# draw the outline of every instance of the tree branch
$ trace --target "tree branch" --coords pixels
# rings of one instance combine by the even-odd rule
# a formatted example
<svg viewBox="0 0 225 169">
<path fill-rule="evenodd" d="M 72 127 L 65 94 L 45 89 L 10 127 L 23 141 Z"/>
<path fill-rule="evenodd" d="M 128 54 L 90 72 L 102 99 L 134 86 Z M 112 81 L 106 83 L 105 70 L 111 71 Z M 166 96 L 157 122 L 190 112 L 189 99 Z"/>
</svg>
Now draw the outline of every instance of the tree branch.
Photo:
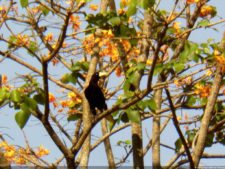
<svg viewBox="0 0 225 169">
<path fill-rule="evenodd" d="M 178 122 L 176 114 L 176 110 L 173 104 L 173 102 L 171 98 L 169 90 L 166 87 L 165 89 L 168 100 L 169 104 L 170 104 L 170 108 L 173 115 L 173 122 L 176 129 L 181 140 L 187 155 L 189 160 L 190 166 L 192 169 L 196 168 L 194 166 L 194 164 L 191 154 L 189 150 L 189 148 L 187 144 L 184 136 L 183 135 L 181 130 L 179 126 L 179 122 Z"/>
</svg>

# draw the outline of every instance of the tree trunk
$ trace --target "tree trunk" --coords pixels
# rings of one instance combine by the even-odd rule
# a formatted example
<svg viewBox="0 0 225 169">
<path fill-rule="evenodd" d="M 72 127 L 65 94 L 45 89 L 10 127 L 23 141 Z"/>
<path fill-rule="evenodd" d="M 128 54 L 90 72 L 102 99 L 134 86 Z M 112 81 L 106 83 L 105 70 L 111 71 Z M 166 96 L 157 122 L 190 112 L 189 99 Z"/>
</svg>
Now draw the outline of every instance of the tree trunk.
<svg viewBox="0 0 225 169">
<path fill-rule="evenodd" d="M 131 126 L 132 130 L 132 136 L 133 154 L 133 162 L 134 168 L 144 168 L 143 152 L 142 135 L 142 126 L 141 122 L 137 123 L 136 122 L 132 122 Z M 138 58 L 138 63 L 146 63 L 147 57 L 148 59 L 150 45 L 148 39 L 146 38 L 141 41 L 141 45 L 140 50 L 141 48 L 141 54 Z M 144 18 L 143 34 L 147 36 L 145 37 L 150 37 L 151 33 L 152 18 L 151 14 L 147 11 L 145 11 L 144 16 L 145 20 Z M 137 71 L 135 74 L 136 80 L 133 85 L 134 85 L 135 89 L 132 91 L 134 91 L 139 88 L 140 82 L 143 75 L 143 71 L 141 70 L 142 71 Z"/>
<path fill-rule="evenodd" d="M 111 146 L 110 139 L 108 138 L 104 140 L 105 151 L 106 153 L 109 166 L 108 168 L 111 169 L 115 169 L 116 167 L 114 159 L 113 152 Z M 107 135 L 107 121 L 106 119 L 102 119 L 101 125 L 102 127 L 102 131 L 103 137 L 106 133 Z"/>
<path fill-rule="evenodd" d="M 193 160 L 195 167 L 198 167 L 199 163 L 200 160 L 204 150 L 208 132 L 208 129 L 210 122 L 213 113 L 212 113 L 217 99 L 220 86 L 223 77 L 221 73 L 221 68 L 217 66 L 217 70 L 216 74 L 211 91 L 210 95 L 207 102 L 203 117 L 201 122 L 201 126 L 199 132 L 199 134 L 197 138 L 197 142 L 195 148 L 194 146 Z"/>
<path fill-rule="evenodd" d="M 82 114 L 83 122 L 83 131 L 87 130 L 90 126 L 92 123 L 92 119 L 91 119 L 93 115 L 91 114 L 87 99 L 86 98 L 84 94 L 85 93 L 82 93 L 83 101 L 83 116 Z M 90 147 L 91 135 L 89 134 L 85 140 L 84 144 L 82 146 L 81 155 L 80 166 L 82 166 L 82 168 L 87 168 L 88 164 L 90 151 Z M 88 85 L 92 75 L 96 70 L 96 67 L 99 59 L 98 58 L 98 49 L 96 46 L 95 49 L 92 50 L 95 51 L 95 52 L 90 62 L 90 66 L 88 72 L 88 73 L 85 84 L 84 83 L 84 87 L 85 89 Z"/>
<path fill-rule="evenodd" d="M 110 140 L 108 137 L 104 142 L 105 150 L 108 162 L 109 168 L 110 169 L 115 169 L 116 167 L 115 163 L 112 149 L 111 145 Z M 115 4 L 114 0 L 101 0 L 101 10 L 100 8 L 101 13 L 107 12 L 107 8 L 110 7 L 111 10 L 115 10 L 116 8 L 115 9 Z M 104 119 L 102 119 L 101 125 L 102 129 L 102 133 L 103 135 L 107 134 L 108 130 L 107 132 L 107 121 L 104 117 Z M 101 64 L 100 68 L 102 66 Z"/>
<path fill-rule="evenodd" d="M 4 157 L 3 153 L 1 151 L 0 153 L 0 168 L 9 169 L 11 169 L 10 164 Z"/>
<path fill-rule="evenodd" d="M 133 153 L 133 165 L 135 169 L 144 169 L 143 152 L 142 135 L 142 127 L 141 122 L 139 123 L 132 122 L 131 126 L 132 130 L 132 137 Z"/>
<path fill-rule="evenodd" d="M 115 1 L 113 0 L 101 0 L 100 11 L 102 12 L 106 12 L 108 7 L 109 7 L 110 10 L 115 11 L 116 9 Z"/>
<path fill-rule="evenodd" d="M 82 147 L 81 157 L 80 164 L 81 168 L 83 169 L 87 168 L 88 164 L 90 151 L 90 147 L 91 135 L 89 134 L 86 139 Z M 84 130 L 90 126 L 91 124 L 91 117 L 90 110 L 88 108 L 88 103 L 86 99 L 84 99 L 83 102 L 84 111 L 83 112 L 83 126 Z"/>
<path fill-rule="evenodd" d="M 153 117 L 152 137 L 152 163 L 153 169 L 159 169 L 161 165 L 160 164 L 160 116 L 157 114 L 156 113 Z M 156 103 L 157 107 L 156 111 L 160 110 L 161 109 L 162 97 L 162 89 L 157 89 L 159 90 L 156 90 L 154 95 L 154 99 Z M 161 79 L 159 79 L 158 82 L 161 82 Z"/>
<path fill-rule="evenodd" d="M 209 98 L 208 98 L 206 106 L 202 120 L 201 125 L 199 132 L 199 135 L 197 136 L 197 140 L 196 144 L 194 148 L 193 156 L 193 160 L 195 167 L 198 167 L 201 157 L 204 151 L 206 141 L 208 132 L 208 130 L 211 118 L 212 118 L 214 108 L 218 95 L 221 83 L 223 79 L 223 75 L 222 73 L 221 66 L 220 65 L 216 65 L 216 73 L 211 90 Z M 220 46 L 223 51 L 225 48 L 225 31 L 220 45 Z"/>
</svg>

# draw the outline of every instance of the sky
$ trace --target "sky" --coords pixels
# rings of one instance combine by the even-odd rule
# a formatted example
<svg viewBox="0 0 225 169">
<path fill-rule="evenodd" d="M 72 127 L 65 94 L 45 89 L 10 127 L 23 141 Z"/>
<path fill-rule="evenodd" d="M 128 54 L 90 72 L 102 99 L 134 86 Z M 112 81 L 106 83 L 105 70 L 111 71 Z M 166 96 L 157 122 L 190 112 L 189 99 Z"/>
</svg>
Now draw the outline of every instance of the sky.
<svg viewBox="0 0 225 169">
<path fill-rule="evenodd" d="M 49 137 L 36 119 L 32 117 L 27 124 L 24 130 L 31 146 L 33 147 L 37 147 L 42 144 L 51 151 L 49 156 L 45 157 L 46 160 L 51 162 L 56 160 L 60 153 L 56 146 L 54 145 Z M 14 119 L 15 114 L 14 110 L 5 107 L 0 109 L 0 132 L 4 134 L 7 133 L 5 137 L 10 143 L 20 145 L 26 145 L 23 137 L 23 132 L 17 125 Z M 204 42 L 207 38 L 212 37 L 219 41 L 223 32 L 225 23 L 217 27 L 218 31 L 209 30 L 203 29 L 195 31 L 191 34 L 191 39 L 196 42 Z M 12 82 L 17 73 L 22 74 L 26 74 L 28 69 L 25 69 L 21 66 L 9 60 L 5 59 L 4 62 L 0 63 L 0 74 L 6 74 Z M 116 158 L 121 158 L 125 153 L 122 147 L 117 146 L 117 140 L 126 140 L 131 139 L 130 130 L 130 126 L 128 128 L 116 134 L 111 137 L 111 141 L 113 149 L 114 154 L 117 155 Z M 90 156 L 90 160 L 89 164 L 97 166 L 103 165 L 107 165 L 103 144 L 101 144 L 92 152 Z M 162 143 L 169 144 L 173 147 L 173 143 L 178 137 L 178 136 L 171 122 L 168 127 L 164 130 L 161 139 Z M 151 136 L 151 131 L 152 121 L 148 120 L 143 122 L 144 145 L 146 145 L 148 141 Z M 225 0 L 211 0 L 210 4 L 217 6 L 218 15 L 225 18 L 224 8 L 225 6 Z M 161 157 L 162 165 L 165 165 L 168 160 L 174 155 L 174 151 L 162 147 L 161 152 L 162 156 Z M 223 165 L 225 166 L 225 160 L 220 160 L 214 159 L 210 160 L 201 160 L 201 165 L 214 165 L 218 166 Z M 225 147 L 218 145 L 209 151 L 207 147 L 205 151 L 220 153 L 225 153 Z M 93 140 L 95 140 L 101 136 L 101 129 L 99 124 L 93 130 Z M 174 0 L 164 0 L 160 7 L 163 9 L 167 9 Z M 145 157 L 145 165 L 151 165 L 151 150 Z M 125 163 L 125 165 L 132 166 L 132 156 L 131 156 L 128 163 Z M 73 127 L 73 123 L 69 123 L 65 122 L 68 128 Z M 51 90 L 54 90 L 55 86 L 51 83 Z M 4 30 L 0 30 L 0 34 L 5 34 Z M 99 3 L 100 1 L 95 0 L 93 3 Z M 112 87 L 114 82 L 112 79 Z M 59 67 L 58 71 L 61 71 Z M 57 70 L 56 72 L 53 73 L 57 74 Z M 31 64 L 35 64 L 35 62 Z"/>
</svg>

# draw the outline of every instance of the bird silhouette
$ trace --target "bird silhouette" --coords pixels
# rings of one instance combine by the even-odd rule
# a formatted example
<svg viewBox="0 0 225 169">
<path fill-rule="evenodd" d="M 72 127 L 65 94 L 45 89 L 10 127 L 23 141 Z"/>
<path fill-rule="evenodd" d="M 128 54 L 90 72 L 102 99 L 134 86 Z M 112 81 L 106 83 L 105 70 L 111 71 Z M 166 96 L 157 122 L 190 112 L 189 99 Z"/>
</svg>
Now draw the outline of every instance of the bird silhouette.
<svg viewBox="0 0 225 169">
<path fill-rule="evenodd" d="M 97 72 L 92 75 L 92 76 L 88 86 L 85 90 L 84 92 L 89 104 L 91 112 L 95 115 L 97 114 L 96 112 L 96 108 L 102 112 L 105 110 L 107 110 L 107 104 L 106 104 L 104 95 L 101 89 L 98 85 L 98 80 L 99 82 L 100 77 L 98 72 Z"/>
</svg>

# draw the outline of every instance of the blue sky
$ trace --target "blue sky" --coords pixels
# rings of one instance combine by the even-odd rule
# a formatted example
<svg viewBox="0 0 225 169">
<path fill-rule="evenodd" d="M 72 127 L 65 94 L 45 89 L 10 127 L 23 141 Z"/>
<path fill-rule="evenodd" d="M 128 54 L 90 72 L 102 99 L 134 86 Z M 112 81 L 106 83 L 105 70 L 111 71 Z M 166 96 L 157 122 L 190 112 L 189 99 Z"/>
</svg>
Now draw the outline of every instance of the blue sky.
<svg viewBox="0 0 225 169">
<path fill-rule="evenodd" d="M 32 147 L 36 147 L 42 144 L 51 151 L 50 155 L 45 158 L 50 161 L 54 161 L 58 157 L 60 157 L 60 153 L 56 146 L 52 142 L 48 135 L 40 124 L 35 118 L 31 118 L 28 123 L 24 129 L 30 144 Z M 11 143 L 19 145 L 25 145 L 25 143 L 22 132 L 17 125 L 14 119 L 15 111 L 6 107 L 0 109 L 0 133 L 6 133 L 5 138 Z M 222 24 L 217 27 L 218 31 L 209 30 L 203 29 L 193 32 L 191 36 L 191 40 L 198 42 L 204 42 L 207 38 L 212 37 L 219 41 L 223 32 L 225 24 Z M 0 63 L 0 74 L 7 74 L 8 78 L 13 80 L 16 74 L 16 73 L 25 74 L 27 73 L 27 69 L 25 69 L 21 66 L 7 59 Z M 113 150 L 115 157 L 121 158 L 125 154 L 123 149 L 117 146 L 116 144 L 118 140 L 126 140 L 131 139 L 130 130 L 129 126 L 128 128 L 112 136 L 111 139 Z M 95 165 L 97 166 L 107 164 L 103 144 L 101 144 L 91 153 L 90 160 L 90 165 Z M 170 144 L 172 147 L 174 142 L 178 137 L 178 136 L 171 122 L 170 127 L 166 128 L 162 135 L 162 143 Z M 149 139 L 148 136 L 151 137 L 151 129 L 152 121 L 148 120 L 143 122 L 144 145 L 146 145 Z M 211 0 L 210 4 L 217 6 L 218 15 L 225 18 L 224 8 L 225 8 L 225 0 Z M 166 149 L 162 147 L 161 151 L 162 155 L 161 159 L 162 161 L 162 165 L 165 165 L 168 160 L 174 155 L 174 151 Z M 206 159 L 208 160 L 202 160 L 200 164 L 207 165 L 225 165 L 225 161 L 223 160 L 212 159 L 212 160 Z M 98 124 L 93 130 L 92 134 L 94 135 L 93 140 L 101 136 L 101 129 Z M 220 153 L 224 153 L 225 147 L 218 145 L 209 152 Z M 163 0 L 164 3 L 162 4 L 161 8 L 168 9 L 169 4 L 174 2 L 174 0 Z M 149 152 L 145 157 L 145 165 L 151 165 L 151 153 Z M 130 163 L 126 163 L 125 165 L 132 165 L 132 155 L 129 159 Z M 67 128 L 71 127 L 71 128 L 75 125 L 72 123 L 67 124 Z M 54 91 L 55 85 L 51 84 L 51 90 Z M 101 1 L 97 1 L 92 1 L 97 4 Z M 2 30 L 1 30 L 0 34 L 6 33 Z M 61 71 L 59 66 L 57 71 Z M 111 82 L 113 86 L 114 82 Z M 33 63 L 35 66 L 36 62 Z M 56 72 L 53 73 L 57 74 Z M 208 149 L 205 150 L 208 151 Z"/>
</svg>

